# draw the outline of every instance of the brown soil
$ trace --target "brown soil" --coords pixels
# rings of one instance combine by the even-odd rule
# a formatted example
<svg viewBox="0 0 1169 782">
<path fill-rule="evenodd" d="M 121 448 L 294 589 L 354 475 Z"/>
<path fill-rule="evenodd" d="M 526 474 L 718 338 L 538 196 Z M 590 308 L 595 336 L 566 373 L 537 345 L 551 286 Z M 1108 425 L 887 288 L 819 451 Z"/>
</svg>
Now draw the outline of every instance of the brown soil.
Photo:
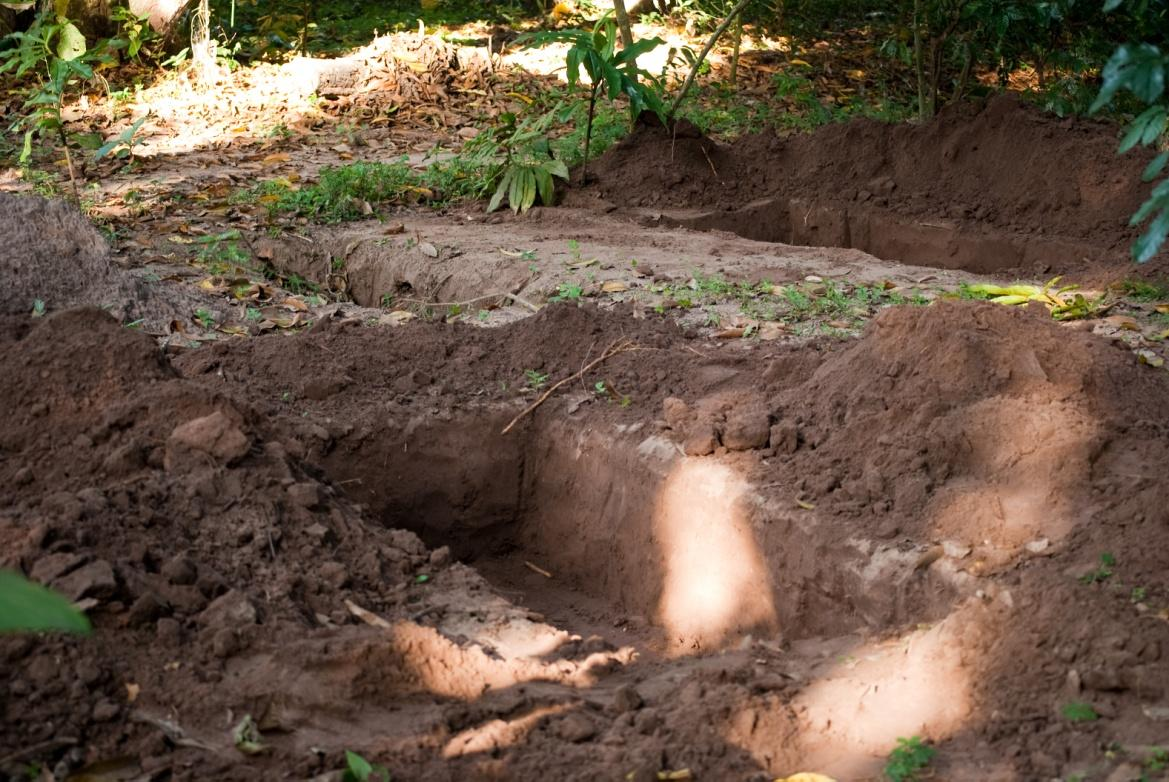
<svg viewBox="0 0 1169 782">
<path fill-rule="evenodd" d="M 655 779 L 657 772 L 688 768 L 696 779 L 764 779 L 812 769 L 844 779 L 874 778 L 897 737 L 918 734 L 937 742 L 943 779 L 1100 778 L 1165 738 L 1169 627 L 1163 467 L 1169 456 L 1169 379 L 1103 339 L 1028 313 L 989 305 L 943 304 L 886 311 L 859 342 L 793 346 L 695 341 L 663 319 L 563 305 L 497 330 L 423 323 L 384 329 L 334 317 L 303 334 L 231 341 L 166 360 L 148 338 L 91 309 L 3 322 L 0 391 L 11 411 L 0 428 L 0 561 L 85 602 L 97 630 L 91 639 L 9 638 L 0 642 L 4 701 L 0 774 L 36 760 L 61 778 L 73 770 L 191 779 L 329 775 L 349 748 L 387 765 L 397 779 Z M 507 434 L 501 429 L 535 399 L 526 369 L 561 380 L 615 346 L 629 346 L 560 390 Z M 250 756 L 233 746 L 232 730 L 247 714 L 258 723 L 266 750 Z M 1101 719 L 1072 724 L 1059 711 L 1068 701 L 1090 702 Z M 1116 558 L 1109 576 L 1098 572 L 1103 551 Z"/>
<path fill-rule="evenodd" d="M 1139 179 L 1150 155 L 1138 152 L 1117 158 L 1117 127 L 1105 123 L 1052 117 L 1007 95 L 984 104 L 953 105 L 931 122 L 919 125 L 892 125 L 862 119 L 784 138 L 765 133 L 726 144 L 713 142 L 684 121 L 672 130 L 645 124 L 592 165 L 592 192 L 609 203 L 651 212 L 666 223 L 733 231 L 749 238 L 819 246 L 856 247 L 884 259 L 984 272 L 1012 269 L 1028 274 L 1071 273 L 1099 263 L 1124 261 L 1135 232 L 1127 221 L 1149 192 Z"/>
</svg>

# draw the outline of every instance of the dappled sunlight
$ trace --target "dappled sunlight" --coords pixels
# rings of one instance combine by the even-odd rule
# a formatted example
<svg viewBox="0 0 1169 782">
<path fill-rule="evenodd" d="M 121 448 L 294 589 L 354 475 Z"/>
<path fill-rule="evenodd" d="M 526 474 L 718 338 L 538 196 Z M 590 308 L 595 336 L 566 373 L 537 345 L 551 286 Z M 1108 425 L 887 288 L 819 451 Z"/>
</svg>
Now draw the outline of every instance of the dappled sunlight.
<svg viewBox="0 0 1169 782">
<path fill-rule="evenodd" d="M 522 716 L 507 720 L 496 719 L 475 727 L 464 730 L 450 739 L 443 748 L 442 754 L 444 758 L 453 758 L 472 754 L 498 751 L 518 743 L 544 718 L 563 713 L 571 708 L 567 703 L 553 706 L 539 707 Z"/>
<path fill-rule="evenodd" d="M 934 741 L 942 741 L 963 729 L 972 711 L 972 663 L 962 641 L 971 623 L 983 622 L 985 616 L 975 602 L 964 604 L 939 623 L 886 641 L 860 644 L 827 660 L 815 670 L 809 683 L 782 709 L 777 702 L 764 715 L 754 703 L 744 707 L 753 719 L 745 723 L 738 714 L 731 716 L 726 730 L 727 740 L 745 749 L 773 773 L 791 773 L 783 765 L 798 759 L 800 765 L 841 779 L 865 778 L 879 772 L 881 764 L 900 737 L 919 736 Z"/>
<path fill-rule="evenodd" d="M 508 656 L 478 639 L 470 639 L 470 643 L 458 643 L 437 630 L 410 622 L 400 622 L 393 625 L 391 643 L 400 660 L 401 668 L 430 693 L 471 701 L 489 690 L 500 689 L 530 681 L 549 681 L 576 687 L 592 687 L 601 675 L 615 664 L 628 664 L 636 654 L 630 646 L 611 652 L 596 652 L 581 660 L 543 660 L 530 656 Z"/>
<path fill-rule="evenodd" d="M 766 564 L 755 540 L 742 503 L 749 490 L 747 482 L 729 467 L 712 459 L 680 459 L 663 485 L 654 515 L 654 533 L 661 547 L 665 574 L 657 619 L 666 629 L 674 652 L 680 654 L 717 647 L 734 634 L 760 628 L 774 629 L 777 621 Z"/>
<path fill-rule="evenodd" d="M 1099 430 L 1098 422 L 1075 404 L 1026 398 L 994 397 L 964 409 L 950 427 L 961 433 L 964 447 L 957 457 L 957 473 L 936 494 L 929 509 L 935 538 L 956 540 L 975 548 L 983 546 L 1004 551 L 1062 541 L 1083 518 L 1086 508 L 1084 492 L 1090 481 L 1091 462 Z"/>
</svg>

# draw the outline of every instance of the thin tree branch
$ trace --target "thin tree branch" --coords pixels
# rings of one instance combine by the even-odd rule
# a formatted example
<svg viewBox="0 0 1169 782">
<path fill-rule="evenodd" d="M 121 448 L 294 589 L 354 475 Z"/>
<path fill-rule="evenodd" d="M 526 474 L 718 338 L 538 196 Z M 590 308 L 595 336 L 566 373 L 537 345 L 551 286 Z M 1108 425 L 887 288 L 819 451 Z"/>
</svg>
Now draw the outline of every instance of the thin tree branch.
<svg viewBox="0 0 1169 782">
<path fill-rule="evenodd" d="M 714 31 L 700 54 L 694 63 L 679 93 L 676 97 L 668 113 L 669 118 L 673 118 L 693 83 L 702 64 L 721 36 L 740 13 L 744 10 L 751 0 L 740 0 L 723 21 Z"/>
</svg>

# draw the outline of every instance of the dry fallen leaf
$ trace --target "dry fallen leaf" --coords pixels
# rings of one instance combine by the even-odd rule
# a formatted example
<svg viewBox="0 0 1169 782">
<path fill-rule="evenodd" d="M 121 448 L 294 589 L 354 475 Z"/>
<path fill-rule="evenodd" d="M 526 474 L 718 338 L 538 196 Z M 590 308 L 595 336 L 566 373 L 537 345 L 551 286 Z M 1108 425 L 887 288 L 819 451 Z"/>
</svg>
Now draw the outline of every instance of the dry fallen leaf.
<svg viewBox="0 0 1169 782">
<path fill-rule="evenodd" d="M 715 332 L 712 336 L 717 339 L 738 339 L 743 337 L 746 330 L 744 327 L 732 327 Z"/>
<path fill-rule="evenodd" d="M 262 158 L 261 163 L 265 165 L 272 165 L 290 162 L 290 154 L 281 152 L 283 153 L 274 153 Z"/>
<path fill-rule="evenodd" d="M 1102 320 L 1116 328 L 1123 330 L 1139 331 L 1139 325 L 1135 318 L 1121 315 L 1112 315 Z"/>
<path fill-rule="evenodd" d="M 618 280 L 611 280 L 603 283 L 601 288 L 604 293 L 617 293 L 627 291 L 628 287 L 626 283 Z"/>
<path fill-rule="evenodd" d="M 433 243 L 425 242 L 418 245 L 419 251 L 425 255 L 432 258 L 437 258 L 439 254 L 438 248 Z"/>
<path fill-rule="evenodd" d="M 802 509 L 807 510 L 811 510 L 815 509 L 815 505 L 812 503 L 804 501 L 800 499 L 796 498 L 794 501 L 796 505 Z"/>
<path fill-rule="evenodd" d="M 407 322 L 414 319 L 416 317 L 414 313 L 403 310 L 395 310 L 385 315 L 380 318 L 384 321 L 395 325 Z"/>
<path fill-rule="evenodd" d="M 773 341 L 783 336 L 785 332 L 785 328 L 783 324 L 776 322 L 766 322 L 760 325 L 758 333 L 759 339 L 765 341 Z"/>
<path fill-rule="evenodd" d="M 307 312 L 310 308 L 308 304 L 299 298 L 289 297 L 282 302 L 282 306 L 286 307 L 291 310 L 303 312 Z"/>
</svg>

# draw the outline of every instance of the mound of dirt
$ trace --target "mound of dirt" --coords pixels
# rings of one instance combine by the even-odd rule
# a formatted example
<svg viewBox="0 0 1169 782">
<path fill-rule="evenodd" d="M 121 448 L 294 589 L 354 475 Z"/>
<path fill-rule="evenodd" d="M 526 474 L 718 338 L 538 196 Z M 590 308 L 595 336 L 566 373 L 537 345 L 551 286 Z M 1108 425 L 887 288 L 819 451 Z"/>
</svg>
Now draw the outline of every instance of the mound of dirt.
<svg viewBox="0 0 1169 782">
<path fill-rule="evenodd" d="M 63 201 L 0 192 L 0 236 L 5 237 L 7 261 L 0 278 L 0 315 L 26 314 L 32 311 L 36 300 L 42 301 L 47 308 L 58 309 L 89 304 L 110 306 L 113 310 L 127 314 L 135 309 L 138 295 L 129 279 L 111 264 L 109 248 L 102 237 L 75 207 Z"/>
<path fill-rule="evenodd" d="M 606 201 L 620 205 L 670 211 L 704 209 L 709 213 L 682 223 L 733 231 L 752 238 L 822 246 L 856 247 L 885 258 L 976 270 L 1044 265 L 1063 271 L 1083 266 L 1084 257 L 1122 259 L 1136 234 L 1127 221 L 1149 192 L 1140 177 L 1150 155 L 1139 151 L 1118 158 L 1116 126 L 1088 120 L 1055 118 L 1008 95 L 984 103 L 952 105 L 929 123 L 892 125 L 865 119 L 823 127 L 812 133 L 780 138 L 773 134 L 752 135 L 729 144 L 715 143 L 684 121 L 672 130 L 644 124 L 590 167 L 597 180 L 592 187 Z"/>
<path fill-rule="evenodd" d="M 388 765 L 397 778 L 510 779 L 625 777 L 646 781 L 686 767 L 695 778 L 771 778 L 813 768 L 846 779 L 872 777 L 898 736 L 919 734 L 940 744 L 939 772 L 948 778 L 1105 777 L 1117 763 L 1097 749 L 1119 741 L 1133 756 L 1161 740 L 1169 674 L 1165 535 L 1163 466 L 1169 459 L 1169 378 L 1103 340 L 1024 310 L 958 302 L 886 311 L 858 343 L 787 346 L 696 343 L 666 321 L 563 304 L 498 330 L 422 322 L 388 329 L 329 319 L 303 334 L 228 341 L 166 361 L 148 339 L 93 309 L 5 321 L 0 336 L 0 392 L 13 409 L 0 431 L 0 566 L 16 568 L 86 604 L 97 630 L 91 639 L 0 639 L 4 774 L 33 759 L 62 775 L 114 757 L 132 774 L 234 779 L 336 772 L 347 747 Z M 564 386 L 505 436 L 500 430 L 547 388 L 619 345 L 630 346 Z M 1097 719 L 1070 723 L 1063 710 L 1070 701 L 1090 704 Z M 690 629 L 694 616 L 722 616 L 724 633 Z M 483 568 L 514 605 L 456 557 Z M 232 734 L 254 724 L 262 750 Z"/>
</svg>

